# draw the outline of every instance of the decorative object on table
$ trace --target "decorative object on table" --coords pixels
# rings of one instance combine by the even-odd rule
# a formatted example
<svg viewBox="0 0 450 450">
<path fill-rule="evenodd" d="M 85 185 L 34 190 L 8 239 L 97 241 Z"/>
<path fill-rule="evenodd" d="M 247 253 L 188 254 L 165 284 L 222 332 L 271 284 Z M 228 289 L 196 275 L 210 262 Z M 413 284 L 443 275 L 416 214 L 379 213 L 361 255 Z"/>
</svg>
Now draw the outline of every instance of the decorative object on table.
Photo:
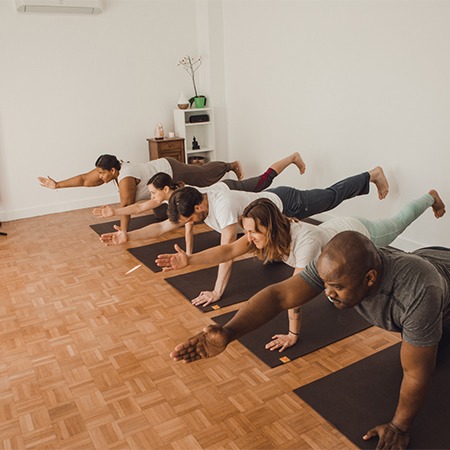
<svg viewBox="0 0 450 450">
<path fill-rule="evenodd" d="M 199 150 L 200 148 L 200 146 L 197 140 L 196 139 L 195 135 L 193 138 L 192 145 L 192 150 Z"/>
<path fill-rule="evenodd" d="M 164 139 L 164 129 L 162 124 L 161 123 L 157 123 L 154 133 L 154 137 L 156 140 L 160 140 Z"/>
<path fill-rule="evenodd" d="M 182 110 L 189 108 L 190 104 L 189 100 L 185 97 L 184 93 L 181 93 L 181 94 L 177 102 L 177 105 L 179 109 L 184 109 Z"/>
<path fill-rule="evenodd" d="M 194 90 L 194 97 L 189 98 L 189 103 L 191 107 L 194 102 L 196 108 L 201 108 L 205 107 L 206 103 L 206 97 L 203 95 L 198 95 L 197 89 L 195 81 L 195 73 L 202 64 L 202 58 L 200 57 L 195 58 L 195 57 L 186 56 L 179 61 L 178 65 L 184 68 L 192 79 Z"/>
<path fill-rule="evenodd" d="M 175 133 L 172 131 L 171 130 L 168 134 L 168 137 L 171 138 L 175 138 Z"/>
</svg>

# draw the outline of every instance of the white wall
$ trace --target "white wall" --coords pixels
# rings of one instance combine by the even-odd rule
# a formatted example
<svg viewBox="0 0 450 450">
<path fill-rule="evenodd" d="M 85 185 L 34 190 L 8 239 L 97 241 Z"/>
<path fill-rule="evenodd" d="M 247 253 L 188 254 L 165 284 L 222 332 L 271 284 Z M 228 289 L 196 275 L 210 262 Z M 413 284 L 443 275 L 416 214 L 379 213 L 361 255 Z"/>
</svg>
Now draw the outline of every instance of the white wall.
<svg viewBox="0 0 450 450">
<path fill-rule="evenodd" d="M 63 179 L 92 169 L 98 156 L 103 153 L 110 153 L 132 161 L 148 161 L 147 138 L 153 137 L 155 123 L 162 122 L 168 132 L 173 128 L 172 111 L 182 90 L 190 97 L 192 89 L 190 78 L 177 64 L 184 55 L 197 53 L 196 13 L 195 2 L 190 0 L 105 0 L 105 11 L 97 16 L 58 14 L 21 14 L 16 12 L 13 0 L 0 0 L 0 220 L 8 220 L 118 201 L 118 195 L 113 183 L 94 189 L 65 189 L 53 191 L 40 187 L 36 178 L 40 175 Z"/>
<path fill-rule="evenodd" d="M 118 201 L 113 184 L 92 189 L 47 190 L 38 186 L 37 175 L 49 175 L 61 179 L 90 169 L 99 154 L 108 152 L 129 160 L 144 161 L 148 158 L 146 138 L 151 137 L 156 122 L 162 121 L 168 129 L 172 126 L 172 111 L 181 90 L 191 95 L 190 80 L 176 63 L 184 54 L 202 55 L 205 61 L 199 76 L 200 88 L 216 109 L 218 158 L 241 159 L 248 175 L 253 175 L 291 151 L 300 150 L 308 165 L 307 174 L 300 178 L 293 167 L 287 170 L 276 183 L 308 188 L 325 186 L 341 178 L 382 164 L 391 183 L 390 198 L 380 202 L 373 190 L 369 196 L 351 200 L 321 217 L 360 215 L 372 218 L 390 216 L 408 201 L 435 187 L 446 201 L 450 198 L 450 189 L 447 175 L 450 161 L 448 124 L 450 117 L 450 51 L 450 1 L 310 0 L 107 0 L 104 13 L 95 17 L 16 14 L 13 0 L 0 0 L 0 52 L 2 64 L 0 77 L 0 221 Z M 395 244 L 406 249 L 429 244 L 450 245 L 447 216 L 437 222 L 428 210 Z"/>
<path fill-rule="evenodd" d="M 308 167 L 307 174 L 300 179 L 293 168 L 279 178 L 278 183 L 303 187 L 322 187 L 343 177 L 369 169 L 379 164 L 383 166 L 391 184 L 389 199 L 379 201 L 374 191 L 367 197 L 351 200 L 321 217 L 359 215 L 371 218 L 387 217 L 408 201 L 435 187 L 449 203 L 450 135 L 449 131 L 450 115 L 450 1 L 308 0 L 246 0 L 223 2 L 224 11 L 223 26 L 230 158 L 239 157 L 248 171 L 260 171 L 283 154 L 298 150 L 304 155 Z M 437 221 L 428 210 L 421 218 L 404 233 L 404 239 L 394 244 L 407 249 L 422 245 L 437 244 L 450 246 L 449 220 L 447 216 Z"/>
</svg>

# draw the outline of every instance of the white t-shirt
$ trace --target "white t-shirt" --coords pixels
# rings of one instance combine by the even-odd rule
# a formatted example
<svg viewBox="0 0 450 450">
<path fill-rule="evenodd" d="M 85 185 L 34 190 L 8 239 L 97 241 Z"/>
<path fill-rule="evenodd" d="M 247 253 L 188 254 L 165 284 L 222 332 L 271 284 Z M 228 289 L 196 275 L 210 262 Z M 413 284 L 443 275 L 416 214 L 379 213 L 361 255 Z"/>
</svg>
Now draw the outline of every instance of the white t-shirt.
<svg viewBox="0 0 450 450">
<path fill-rule="evenodd" d="M 337 218 L 326 221 L 318 226 L 303 222 L 293 222 L 291 225 L 291 244 L 290 253 L 288 257 L 284 259 L 285 263 L 292 267 L 305 268 L 307 264 L 317 257 L 325 246 L 334 236 L 343 231 L 349 230 L 359 232 L 370 238 L 368 230 L 358 219 L 349 217 Z"/>
<path fill-rule="evenodd" d="M 250 203 L 259 198 L 267 198 L 273 201 L 276 206 L 282 211 L 283 207 L 281 200 L 277 195 L 271 192 L 267 192 L 263 191 L 258 193 L 241 191 L 235 191 L 231 190 L 223 183 L 216 183 L 215 185 L 199 190 L 203 193 L 206 193 L 208 198 L 208 207 L 209 211 L 204 223 L 220 233 L 223 229 L 230 225 L 237 223 L 244 210 Z"/>
<path fill-rule="evenodd" d="M 130 177 L 138 179 L 139 181 L 136 187 L 137 188 L 135 201 L 147 200 L 151 198 L 151 196 L 147 186 L 149 179 L 157 173 L 162 172 L 167 174 L 173 177 L 173 172 L 168 160 L 164 158 L 153 160 L 146 163 L 123 163 L 120 170 L 118 180 L 119 184 L 123 178 Z"/>
</svg>

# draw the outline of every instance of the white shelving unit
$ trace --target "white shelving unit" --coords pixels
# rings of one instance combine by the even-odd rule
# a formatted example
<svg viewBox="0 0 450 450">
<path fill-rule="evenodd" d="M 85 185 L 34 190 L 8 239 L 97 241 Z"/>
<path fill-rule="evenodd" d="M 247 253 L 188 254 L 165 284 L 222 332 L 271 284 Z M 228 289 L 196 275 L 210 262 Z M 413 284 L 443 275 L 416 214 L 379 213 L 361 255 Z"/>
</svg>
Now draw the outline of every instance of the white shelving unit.
<svg viewBox="0 0 450 450">
<path fill-rule="evenodd" d="M 189 158 L 197 156 L 205 158 L 205 162 L 215 160 L 215 142 L 214 119 L 214 113 L 212 108 L 199 108 L 197 109 L 188 109 L 184 110 L 178 109 L 174 109 L 174 124 L 175 136 L 185 138 L 185 161 L 189 163 Z M 197 115 L 208 115 L 210 119 L 206 122 L 202 122 L 190 123 L 190 117 Z M 200 145 L 200 149 L 192 150 L 192 143 L 194 136 Z"/>
</svg>

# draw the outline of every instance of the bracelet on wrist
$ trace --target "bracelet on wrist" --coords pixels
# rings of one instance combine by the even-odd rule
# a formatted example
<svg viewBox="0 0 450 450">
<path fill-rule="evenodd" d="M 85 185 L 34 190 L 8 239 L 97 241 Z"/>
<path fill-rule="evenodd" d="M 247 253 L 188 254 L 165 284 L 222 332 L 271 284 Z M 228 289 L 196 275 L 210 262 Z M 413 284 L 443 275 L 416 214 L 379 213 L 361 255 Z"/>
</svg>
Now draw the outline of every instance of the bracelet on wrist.
<svg viewBox="0 0 450 450">
<path fill-rule="evenodd" d="M 296 333 L 290 330 L 289 329 L 289 333 L 297 336 L 300 334 L 298 333 Z"/>
</svg>

